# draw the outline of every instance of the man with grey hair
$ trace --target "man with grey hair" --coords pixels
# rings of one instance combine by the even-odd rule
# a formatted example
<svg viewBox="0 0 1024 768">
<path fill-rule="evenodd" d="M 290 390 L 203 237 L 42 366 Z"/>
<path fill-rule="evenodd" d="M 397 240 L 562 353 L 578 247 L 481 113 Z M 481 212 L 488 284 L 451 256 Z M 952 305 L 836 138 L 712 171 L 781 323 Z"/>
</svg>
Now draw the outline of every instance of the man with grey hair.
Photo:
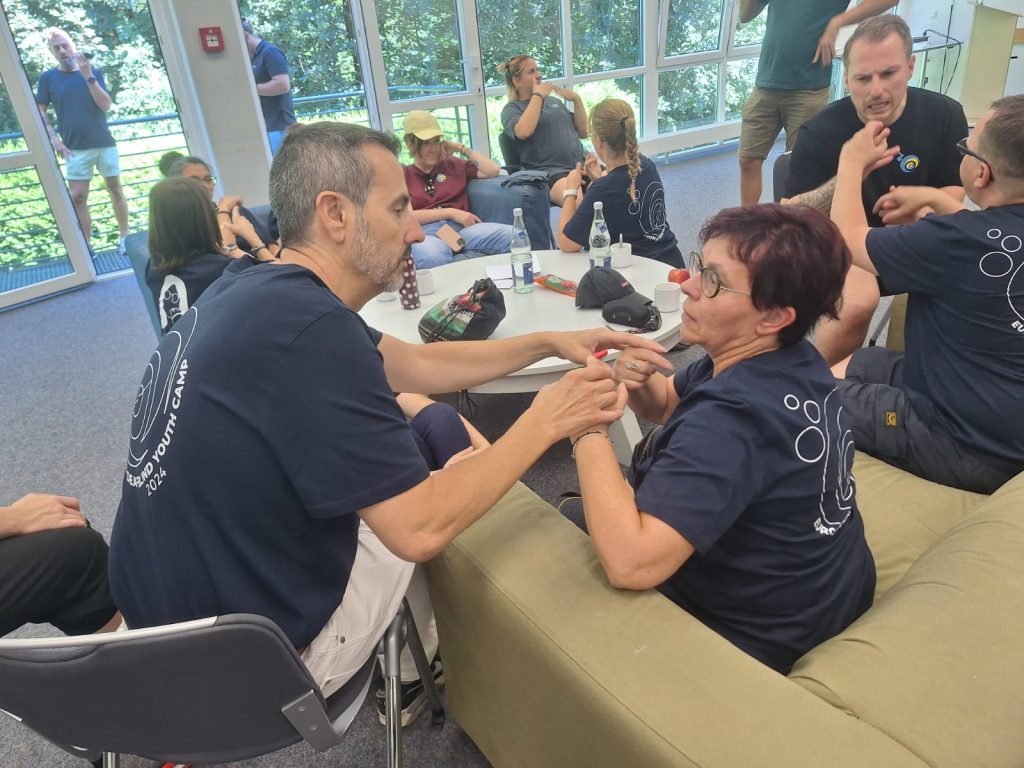
<svg viewBox="0 0 1024 768">
<path fill-rule="evenodd" d="M 958 202 L 963 199 L 955 143 L 967 134 L 967 124 L 961 104 L 939 93 L 908 86 L 915 66 L 910 29 L 901 17 L 889 14 L 862 21 L 846 44 L 843 53 L 845 83 L 851 95 L 832 104 L 802 125 L 790 163 L 786 185 L 789 201 L 807 204 L 829 212 L 842 145 L 870 120 L 877 120 L 890 129 L 892 143 L 902 148 L 895 162 L 870 172 L 862 184 L 862 202 L 872 227 L 902 222 L 882 198 L 892 188 L 907 185 L 940 188 Z M 877 279 L 857 268 L 852 268 L 847 279 L 839 321 L 825 320 L 816 330 L 815 345 L 830 366 L 849 356 L 863 342 L 880 295 Z"/>
<path fill-rule="evenodd" d="M 91 240 L 92 222 L 88 204 L 88 197 L 94 170 L 98 170 L 108 191 L 119 230 L 118 253 L 125 253 L 124 240 L 128 233 L 129 213 L 120 177 L 119 153 L 107 123 L 106 113 L 114 105 L 105 85 L 102 71 L 91 64 L 90 57 L 79 53 L 69 35 L 61 29 L 50 28 L 45 33 L 49 49 L 59 65 L 42 73 L 37 88 L 36 101 L 54 151 L 65 161 L 65 174 L 74 207 L 87 244 Z M 51 125 L 47 111 L 52 104 L 57 116 L 57 130 Z"/>
<path fill-rule="evenodd" d="M 611 347 L 637 346 L 662 353 L 655 342 L 605 329 L 567 333 L 540 333 L 498 340 L 423 345 L 406 343 L 368 327 L 357 311 L 381 291 L 396 290 L 413 243 L 422 240 L 392 136 L 355 125 L 324 122 L 305 126 L 287 137 L 271 168 L 270 197 L 278 216 L 283 245 L 278 261 L 229 267 L 163 338 L 146 371 L 136 403 L 127 471 L 111 542 L 111 584 L 118 605 L 132 628 L 239 611 L 268 616 L 282 628 L 328 696 L 368 660 L 404 595 L 408 595 L 429 657 L 437 647 L 422 573 L 412 564 L 429 559 L 490 508 L 551 444 L 596 422 L 611 423 L 623 413 L 625 390 L 593 353 Z M 393 392 L 449 393 L 491 381 L 548 356 L 559 356 L 584 365 L 542 389 L 526 412 L 489 448 L 463 452 L 432 473 L 416 446 Z M 402 681 L 415 687 L 415 667 L 405 659 Z M 423 698 L 402 696 L 411 716 Z"/>
<path fill-rule="evenodd" d="M 296 123 L 293 107 L 289 69 L 286 57 L 278 48 L 265 40 L 261 39 L 248 19 L 242 19 L 242 29 L 249 56 L 272 153 L 276 155 L 284 139 L 286 131 L 289 125 Z"/>
<path fill-rule="evenodd" d="M 886 206 L 908 220 L 930 211 L 916 222 L 901 226 L 870 228 L 859 198 L 863 172 L 896 161 L 902 148 L 893 144 L 890 129 L 872 120 L 842 148 L 831 214 L 851 249 L 854 263 L 895 290 L 908 292 L 905 354 L 878 348 L 862 349 L 833 370 L 842 380 L 839 390 L 857 448 L 928 479 L 975 492 L 991 493 L 1024 468 L 1024 420 L 1019 419 L 1021 383 L 1024 379 L 1024 280 L 1019 279 L 1024 259 L 1024 95 L 1000 98 L 978 123 L 973 133 L 955 144 L 962 158 L 959 171 L 964 190 L 980 210 L 969 210 L 940 190 L 924 187 L 899 187 L 885 197 Z"/>
</svg>

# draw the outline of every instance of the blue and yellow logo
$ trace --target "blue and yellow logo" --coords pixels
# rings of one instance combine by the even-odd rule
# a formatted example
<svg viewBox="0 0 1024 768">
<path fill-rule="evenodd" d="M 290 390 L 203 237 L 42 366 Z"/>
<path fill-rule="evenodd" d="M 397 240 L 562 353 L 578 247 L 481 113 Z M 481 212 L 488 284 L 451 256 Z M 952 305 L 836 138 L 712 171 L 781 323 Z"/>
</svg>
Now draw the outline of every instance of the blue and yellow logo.
<svg viewBox="0 0 1024 768">
<path fill-rule="evenodd" d="M 918 168 L 921 162 L 919 156 L 912 154 L 905 155 L 901 154 L 896 157 L 900 168 L 904 173 L 912 173 Z"/>
</svg>

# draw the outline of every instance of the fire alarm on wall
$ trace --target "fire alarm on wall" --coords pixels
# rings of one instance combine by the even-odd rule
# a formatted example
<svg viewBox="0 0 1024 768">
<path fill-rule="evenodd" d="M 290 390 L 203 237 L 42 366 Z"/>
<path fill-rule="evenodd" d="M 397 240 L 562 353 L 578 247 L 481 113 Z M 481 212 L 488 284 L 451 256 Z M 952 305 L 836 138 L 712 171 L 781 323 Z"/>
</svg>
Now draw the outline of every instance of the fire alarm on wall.
<svg viewBox="0 0 1024 768">
<path fill-rule="evenodd" d="M 209 53 L 221 52 L 225 49 L 224 40 L 224 36 L 221 27 L 215 26 L 213 27 L 205 27 L 199 28 L 199 34 L 203 51 Z"/>
</svg>

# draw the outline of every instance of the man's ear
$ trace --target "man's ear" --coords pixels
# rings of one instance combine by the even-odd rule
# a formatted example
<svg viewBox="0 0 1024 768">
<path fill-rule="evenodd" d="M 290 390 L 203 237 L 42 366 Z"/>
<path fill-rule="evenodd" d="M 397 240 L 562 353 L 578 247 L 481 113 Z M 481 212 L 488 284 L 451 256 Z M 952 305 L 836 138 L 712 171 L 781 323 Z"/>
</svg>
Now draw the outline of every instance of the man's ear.
<svg viewBox="0 0 1024 768">
<path fill-rule="evenodd" d="M 315 207 L 317 224 L 331 241 L 342 242 L 354 231 L 355 221 L 355 206 L 347 197 L 337 192 L 325 190 L 318 194 L 315 203 Z"/>
<path fill-rule="evenodd" d="M 758 331 L 764 335 L 772 335 L 777 334 L 787 327 L 793 324 L 796 318 L 796 310 L 792 307 L 787 306 L 785 307 L 775 307 L 761 312 L 761 318 L 758 323 Z"/>
</svg>

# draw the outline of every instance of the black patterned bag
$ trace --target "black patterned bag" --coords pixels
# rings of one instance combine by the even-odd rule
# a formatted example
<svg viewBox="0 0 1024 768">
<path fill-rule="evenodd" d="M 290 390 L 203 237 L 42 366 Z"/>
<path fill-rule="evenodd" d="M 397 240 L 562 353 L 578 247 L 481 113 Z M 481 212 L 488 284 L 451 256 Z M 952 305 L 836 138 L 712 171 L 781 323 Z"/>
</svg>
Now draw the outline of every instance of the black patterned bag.
<svg viewBox="0 0 1024 768">
<path fill-rule="evenodd" d="M 418 326 L 419 334 L 424 342 L 487 339 L 506 315 L 504 297 L 490 278 L 483 278 L 476 281 L 467 292 L 444 300 L 430 308 L 421 318 Z"/>
</svg>

